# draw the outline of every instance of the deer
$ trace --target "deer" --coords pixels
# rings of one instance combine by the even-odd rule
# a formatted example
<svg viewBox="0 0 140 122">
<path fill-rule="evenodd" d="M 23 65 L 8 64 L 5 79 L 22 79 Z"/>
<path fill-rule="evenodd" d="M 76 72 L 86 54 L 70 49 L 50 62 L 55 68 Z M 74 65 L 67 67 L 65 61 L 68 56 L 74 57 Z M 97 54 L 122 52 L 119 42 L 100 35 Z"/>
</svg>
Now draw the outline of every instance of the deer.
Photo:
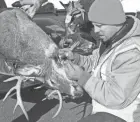
<svg viewBox="0 0 140 122">
<path fill-rule="evenodd" d="M 11 10 L 6 10 L 0 13 L 0 54 L 1 58 L 0 63 L 1 63 L 0 72 L 1 75 L 7 76 L 9 77 L 2 82 L 6 82 L 5 83 L 14 81 L 15 80 L 17 81 L 16 85 L 10 89 L 4 97 L 3 101 L 5 101 L 12 92 L 16 90 L 17 101 L 13 113 L 19 105 L 21 109 L 27 120 L 30 120 L 22 102 L 21 91 L 22 85 L 29 81 L 34 82 L 39 81 L 42 85 L 36 89 L 41 88 L 45 86 L 46 87 L 52 90 L 46 97 L 44 100 L 51 97 L 59 99 L 59 107 L 53 118 L 58 115 L 62 107 L 62 102 L 63 100 L 62 93 L 66 94 L 66 96 L 75 99 L 83 95 L 83 89 L 78 85 L 76 81 L 69 80 L 65 72 L 65 63 L 72 63 L 67 60 L 63 60 L 59 55 L 59 49 L 57 45 L 53 41 L 37 24 L 32 21 L 32 18 L 37 10 L 42 4 L 42 0 L 36 0 L 38 8 L 35 3 L 26 10 L 19 8 L 15 8 Z"/>
</svg>

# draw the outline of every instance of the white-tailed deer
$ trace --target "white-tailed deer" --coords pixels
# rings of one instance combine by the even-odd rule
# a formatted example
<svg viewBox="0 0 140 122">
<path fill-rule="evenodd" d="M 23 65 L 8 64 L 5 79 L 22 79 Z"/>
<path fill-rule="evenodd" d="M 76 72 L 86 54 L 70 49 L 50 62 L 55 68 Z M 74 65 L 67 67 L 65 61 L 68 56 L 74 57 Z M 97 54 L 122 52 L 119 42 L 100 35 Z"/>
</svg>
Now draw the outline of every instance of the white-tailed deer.
<svg viewBox="0 0 140 122">
<path fill-rule="evenodd" d="M 74 81 L 69 80 L 66 75 L 65 72 L 64 67 L 64 63 L 65 62 L 60 59 L 59 60 L 58 50 L 59 50 L 57 46 L 49 36 L 38 26 L 30 19 L 29 18 L 27 14 L 20 9 L 16 8 L 12 10 L 6 10 L 0 13 L 0 55 L 2 55 L 3 59 L 4 60 L 0 59 L 0 63 L 1 65 L 0 70 L 0 74 L 11 77 L 7 79 L 3 82 L 12 82 L 13 80 L 17 80 L 17 85 L 12 88 L 9 91 L 6 95 L 4 99 L 5 100 L 11 94 L 13 90 L 16 90 L 17 96 L 17 103 L 14 110 L 15 112 L 16 107 L 19 105 L 27 119 L 29 119 L 23 105 L 20 92 L 21 88 L 21 85 L 29 81 L 35 82 L 36 80 L 41 82 L 41 83 L 54 91 L 47 96 L 49 97 L 57 93 L 59 97 L 60 105 L 58 111 L 54 116 L 58 115 L 59 112 L 62 106 L 62 98 L 61 93 L 64 93 L 73 98 L 79 97 L 83 95 L 83 91 L 81 87 Z"/>
</svg>

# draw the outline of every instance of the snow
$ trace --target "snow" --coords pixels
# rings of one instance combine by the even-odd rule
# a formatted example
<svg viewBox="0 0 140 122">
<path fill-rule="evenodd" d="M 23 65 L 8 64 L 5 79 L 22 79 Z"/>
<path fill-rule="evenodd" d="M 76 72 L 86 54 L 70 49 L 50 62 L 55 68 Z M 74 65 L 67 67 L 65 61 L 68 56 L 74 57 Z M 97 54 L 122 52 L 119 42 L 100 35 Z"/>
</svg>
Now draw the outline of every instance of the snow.
<svg viewBox="0 0 140 122">
<path fill-rule="evenodd" d="M 140 0 L 122 0 L 122 2 L 123 8 L 125 12 L 135 12 L 140 11 Z"/>
</svg>

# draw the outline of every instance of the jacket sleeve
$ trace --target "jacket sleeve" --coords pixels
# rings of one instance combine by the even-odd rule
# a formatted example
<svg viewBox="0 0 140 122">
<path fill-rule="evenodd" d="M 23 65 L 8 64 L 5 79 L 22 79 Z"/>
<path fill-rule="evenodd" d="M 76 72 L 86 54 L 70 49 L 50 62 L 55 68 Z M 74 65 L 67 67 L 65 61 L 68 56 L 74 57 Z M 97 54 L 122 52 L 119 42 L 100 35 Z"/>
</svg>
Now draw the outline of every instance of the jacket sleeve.
<svg viewBox="0 0 140 122">
<path fill-rule="evenodd" d="M 84 71 L 91 72 L 94 64 L 97 58 L 98 49 L 97 51 L 97 49 L 93 51 L 92 55 L 85 56 L 81 55 L 75 53 L 74 56 L 74 58 L 73 63 L 74 63 L 84 68 L 86 70 Z"/>
<path fill-rule="evenodd" d="M 106 81 L 103 80 L 99 77 L 94 77 L 94 75 L 91 76 L 85 84 L 83 84 L 84 89 L 86 90 L 91 97 L 99 103 L 107 107 L 111 108 L 115 108 L 120 109 L 125 107 L 131 103 L 136 97 L 139 94 L 140 90 L 140 53 L 139 51 L 135 49 L 136 50 L 131 50 L 117 56 L 114 61 L 112 65 L 112 71 L 109 75 L 108 73 L 109 76 Z"/>
</svg>

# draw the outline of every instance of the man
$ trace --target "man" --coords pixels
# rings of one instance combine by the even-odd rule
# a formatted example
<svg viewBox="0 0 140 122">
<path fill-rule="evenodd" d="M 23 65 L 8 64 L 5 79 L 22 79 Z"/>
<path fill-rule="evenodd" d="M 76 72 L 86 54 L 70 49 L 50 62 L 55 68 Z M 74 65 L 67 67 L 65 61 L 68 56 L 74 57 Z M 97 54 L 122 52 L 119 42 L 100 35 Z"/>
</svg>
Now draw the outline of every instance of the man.
<svg viewBox="0 0 140 122">
<path fill-rule="evenodd" d="M 122 5 L 119 0 L 96 0 L 92 4 L 90 8 L 88 13 L 88 17 L 94 26 L 94 30 L 96 34 L 101 40 L 99 48 L 93 51 L 93 54 L 88 56 L 83 56 L 69 52 L 67 58 L 73 60 L 73 63 L 65 63 L 65 70 L 69 78 L 77 81 L 90 96 L 92 99 L 93 110 L 91 116 L 87 117 L 79 122 L 126 122 L 124 121 L 131 122 L 140 122 L 140 61 L 140 20 L 132 16 L 125 16 Z"/>
</svg>

